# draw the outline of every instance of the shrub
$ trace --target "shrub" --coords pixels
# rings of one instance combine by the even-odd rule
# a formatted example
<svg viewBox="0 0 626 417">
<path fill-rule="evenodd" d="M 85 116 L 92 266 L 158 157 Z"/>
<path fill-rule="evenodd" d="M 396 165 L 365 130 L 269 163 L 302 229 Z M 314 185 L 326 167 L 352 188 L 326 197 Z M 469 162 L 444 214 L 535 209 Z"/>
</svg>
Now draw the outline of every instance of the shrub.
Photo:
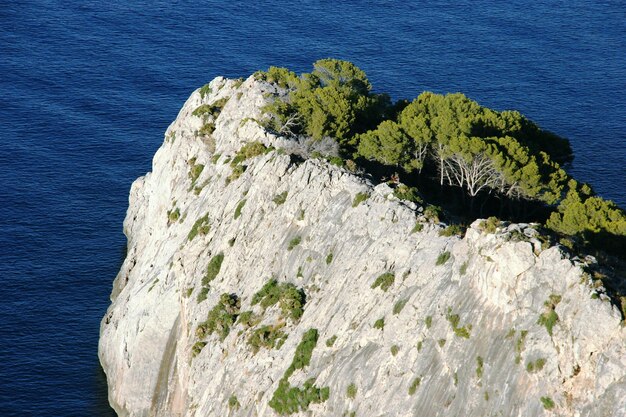
<svg viewBox="0 0 626 417">
<path fill-rule="evenodd" d="M 180 216 L 180 211 L 178 207 L 174 208 L 176 209 L 168 210 L 167 213 L 168 221 L 168 225 L 175 222 L 179 220 Z"/>
<path fill-rule="evenodd" d="M 318 338 L 319 337 L 317 329 L 309 329 L 303 335 L 301 341 L 296 348 L 292 362 L 288 369 L 286 371 L 283 378 L 287 379 L 297 370 L 302 369 L 310 364 L 312 353 L 317 344 Z"/>
<path fill-rule="evenodd" d="M 355 196 L 352 203 L 352 207 L 356 207 L 362 202 L 368 199 L 369 198 L 369 194 L 367 193 L 360 192 L 355 195 Z"/>
<path fill-rule="evenodd" d="M 249 338 L 247 342 L 252 348 L 253 353 L 257 353 L 260 348 L 272 349 L 275 348 L 279 349 L 287 338 L 287 334 L 280 330 L 283 326 L 277 325 L 273 326 L 265 325 L 255 330 Z"/>
<path fill-rule="evenodd" d="M 208 123 L 204 123 L 202 127 L 198 130 L 198 134 L 201 136 L 205 136 L 205 137 L 209 136 L 215 131 L 216 127 L 214 123 L 212 122 L 206 122 Z"/>
<path fill-rule="evenodd" d="M 467 260 L 466 262 L 463 263 L 459 269 L 460 276 L 461 275 L 465 275 L 467 270 L 468 264 Z"/>
<path fill-rule="evenodd" d="M 208 265 L 206 273 L 202 280 L 202 286 L 206 286 L 212 281 L 216 278 L 220 271 L 222 263 L 225 255 L 221 252 L 214 256 L 213 256 Z"/>
<path fill-rule="evenodd" d="M 438 257 L 436 263 L 436 265 L 442 265 L 444 264 L 450 259 L 451 255 L 449 251 L 443 251 Z"/>
<path fill-rule="evenodd" d="M 549 296 L 549 300 L 544 303 L 546 311 L 540 315 L 537 323 L 541 325 L 545 326 L 550 336 L 552 336 L 552 333 L 555 323 L 560 319 L 555 311 L 556 306 L 561 300 L 561 296 L 553 294 Z"/>
<path fill-rule="evenodd" d="M 443 211 L 441 207 L 432 205 L 428 205 L 424 210 L 423 214 L 427 219 L 436 223 L 439 223 Z"/>
<path fill-rule="evenodd" d="M 346 394 L 349 399 L 353 399 L 355 398 L 358 391 L 356 384 L 352 383 L 350 384 L 349 384 L 346 390 Z"/>
<path fill-rule="evenodd" d="M 284 204 L 287 198 L 288 192 L 286 191 L 282 192 L 284 193 L 278 194 L 273 198 L 273 202 L 278 205 L 280 205 Z"/>
<path fill-rule="evenodd" d="M 197 301 L 198 303 L 202 302 L 207 299 L 207 296 L 210 289 L 208 288 L 210 287 L 203 287 L 200 291 L 197 296 Z"/>
<path fill-rule="evenodd" d="M 188 240 L 190 241 L 194 239 L 198 234 L 202 235 L 206 235 L 210 230 L 210 226 L 208 218 L 208 213 L 204 216 L 199 218 L 194 224 L 188 234 Z"/>
<path fill-rule="evenodd" d="M 458 225 L 450 225 L 445 228 L 440 230 L 439 232 L 439 236 L 444 236 L 449 237 L 454 235 L 461 236 L 463 235 L 464 231 L 462 227 Z"/>
<path fill-rule="evenodd" d="M 252 141 L 254 142 L 249 142 L 242 146 L 231 161 L 230 163 L 233 167 L 236 165 L 241 163 L 246 160 L 266 153 L 272 149 L 266 147 L 265 145 L 258 141 Z"/>
<path fill-rule="evenodd" d="M 537 360 L 533 362 L 531 361 L 527 363 L 526 368 L 527 372 L 532 373 L 542 370 L 546 362 L 547 361 L 543 358 L 538 358 Z"/>
<path fill-rule="evenodd" d="M 254 294 L 251 303 L 253 305 L 260 304 L 264 309 L 269 307 L 278 303 L 283 316 L 288 317 L 295 321 L 299 320 L 303 313 L 304 306 L 306 303 L 306 295 L 303 290 L 290 283 L 278 283 L 276 279 L 272 278 L 263 286 L 261 290 Z"/>
<path fill-rule="evenodd" d="M 238 323 L 245 327 L 249 328 L 254 326 L 260 322 L 261 318 L 256 315 L 253 311 L 244 311 L 239 314 L 237 319 L 237 323 Z"/>
<path fill-rule="evenodd" d="M 390 272 L 386 272 L 377 277 L 373 284 L 371 286 L 372 289 L 379 287 L 384 291 L 386 292 L 391 286 L 394 282 L 395 278 L 394 274 Z"/>
<path fill-rule="evenodd" d="M 333 336 L 327 339 L 326 342 L 326 346 L 328 347 L 332 347 L 334 344 L 338 336 L 334 335 Z"/>
<path fill-rule="evenodd" d="M 196 164 L 196 157 L 194 157 L 188 160 L 188 164 L 190 167 L 188 174 L 188 176 L 191 180 L 192 182 L 192 186 L 196 182 L 200 175 L 202 173 L 205 166 L 202 164 Z"/>
<path fill-rule="evenodd" d="M 408 298 L 404 298 L 406 299 L 402 299 L 396 302 L 393 308 L 393 314 L 396 315 L 400 313 L 403 309 L 408 301 Z"/>
<path fill-rule="evenodd" d="M 245 172 L 246 168 L 242 165 L 239 164 L 232 167 L 232 171 L 230 175 L 228 176 L 226 180 L 226 184 L 228 184 L 231 182 L 236 180 Z"/>
<path fill-rule="evenodd" d="M 192 357 L 194 357 L 198 355 L 201 351 L 207 344 L 207 342 L 199 341 L 192 346 Z"/>
<path fill-rule="evenodd" d="M 326 258 L 326 263 L 327 265 L 331 263 L 333 259 L 333 254 L 332 252 L 328 254 Z"/>
<path fill-rule="evenodd" d="M 208 85 L 208 83 L 201 87 L 199 91 L 202 100 L 203 99 L 204 99 L 206 95 L 210 94 L 212 90 L 209 83 Z"/>
<path fill-rule="evenodd" d="M 421 383 L 421 379 L 420 377 L 416 377 L 411 383 L 408 390 L 409 395 L 413 395 L 416 393 L 417 389 Z"/>
<path fill-rule="evenodd" d="M 212 106 L 208 104 L 203 104 L 198 107 L 192 112 L 192 115 L 198 117 L 202 117 L 206 115 L 211 114 L 211 110 Z"/>
<path fill-rule="evenodd" d="M 411 231 L 411 234 L 418 232 L 421 232 L 423 229 L 423 224 L 419 222 L 416 222 L 415 225 Z"/>
<path fill-rule="evenodd" d="M 478 379 L 482 378 L 483 374 L 484 362 L 482 357 L 481 356 L 477 356 L 476 360 L 477 362 L 476 374 Z"/>
<path fill-rule="evenodd" d="M 485 220 L 482 220 L 479 224 L 479 228 L 486 233 L 494 234 L 497 230 L 497 228 L 500 224 L 500 220 L 496 217 L 492 216 Z"/>
<path fill-rule="evenodd" d="M 439 338 L 438 343 L 441 348 L 443 348 L 444 344 L 445 346 L 446 340 L 447 339 L 442 339 L 444 338 L 440 339 Z"/>
<path fill-rule="evenodd" d="M 427 316 L 425 319 L 425 324 L 428 330 L 429 329 L 430 329 L 432 325 L 432 316 Z"/>
<path fill-rule="evenodd" d="M 399 351 L 399 347 L 397 345 L 393 345 L 392 347 L 391 345 L 390 351 L 393 356 L 396 356 Z"/>
<path fill-rule="evenodd" d="M 241 212 L 246 203 L 246 199 L 244 199 L 240 201 L 237 206 L 234 213 L 234 219 L 240 218 Z"/>
<path fill-rule="evenodd" d="M 287 249 L 290 251 L 300 244 L 301 242 L 301 236 L 295 236 L 289 243 Z"/>
<path fill-rule="evenodd" d="M 401 200 L 404 200 L 416 203 L 417 204 L 422 204 L 423 200 L 419 194 L 418 189 L 414 187 L 410 187 L 403 184 L 399 184 L 395 189 L 393 195 Z"/>
<path fill-rule="evenodd" d="M 384 329 L 385 321 L 384 323 L 384 318 L 379 318 L 381 319 L 376 320 L 373 326 L 376 329 L 380 329 L 380 330 Z"/>
<path fill-rule="evenodd" d="M 447 319 L 450 323 L 456 336 L 468 339 L 470 336 L 470 332 L 472 327 L 471 324 L 461 327 L 459 326 L 460 322 L 460 318 L 458 314 L 453 314 L 451 308 L 448 308 Z"/>
<path fill-rule="evenodd" d="M 525 347 L 525 339 L 527 335 L 528 331 L 523 329 L 520 333 L 520 337 L 517 339 L 515 347 L 516 355 L 515 359 L 515 363 L 518 364 L 521 362 L 521 354 Z"/>
<path fill-rule="evenodd" d="M 538 324 L 545 326 L 548 333 L 552 337 L 553 328 L 555 324 L 559 319 L 558 314 L 552 309 L 548 311 L 541 314 L 538 320 Z"/>
<path fill-rule="evenodd" d="M 302 388 L 290 386 L 286 380 L 281 380 L 278 387 L 269 403 L 270 407 L 274 409 L 280 415 L 297 413 L 299 411 L 305 412 L 311 404 L 326 402 L 329 397 L 330 392 L 329 387 L 319 388 L 314 385 L 315 380 L 313 378 L 306 381 Z"/>
<path fill-rule="evenodd" d="M 232 394 L 229 399 L 228 401 L 228 405 L 230 409 L 237 410 L 240 408 L 240 404 L 235 394 Z"/>
<path fill-rule="evenodd" d="M 237 318 L 240 307 L 240 301 L 237 295 L 225 293 L 222 294 L 218 303 L 208 314 L 207 320 L 199 325 L 196 331 L 198 337 L 203 338 L 216 332 L 217 332 L 221 341 L 223 341 L 228 335 Z"/>
<path fill-rule="evenodd" d="M 544 409 L 549 410 L 555 407 L 555 403 L 554 402 L 550 397 L 544 396 L 545 397 L 541 397 L 540 400 L 544 408 Z"/>
</svg>

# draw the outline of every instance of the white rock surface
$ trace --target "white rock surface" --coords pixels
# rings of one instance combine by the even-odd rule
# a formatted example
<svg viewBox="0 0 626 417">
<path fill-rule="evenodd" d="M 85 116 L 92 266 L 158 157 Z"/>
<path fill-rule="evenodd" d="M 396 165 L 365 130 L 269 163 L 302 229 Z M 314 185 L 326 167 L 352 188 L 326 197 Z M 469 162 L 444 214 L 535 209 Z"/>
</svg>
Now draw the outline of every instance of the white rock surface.
<svg viewBox="0 0 626 417">
<path fill-rule="evenodd" d="M 319 340 L 310 365 L 289 378 L 292 387 L 313 376 L 317 387 L 330 387 L 330 399 L 298 415 L 317 416 L 622 416 L 626 415 L 626 332 L 617 309 L 600 298 L 591 299 L 593 292 L 580 264 L 568 259 L 556 246 L 544 250 L 528 225 L 503 227 L 495 234 L 483 233 L 475 222 L 463 238 L 438 236 L 441 226 L 425 221 L 413 205 L 396 200 L 387 184 L 374 187 L 365 179 L 320 160 L 301 161 L 276 151 L 245 161 L 248 170 L 238 179 L 226 184 L 232 169 L 227 161 L 244 143 L 257 140 L 272 146 L 288 148 L 291 144 L 264 131 L 254 120 L 274 87 L 250 78 L 243 83 L 216 77 L 211 83 L 212 92 L 203 98 L 194 91 L 166 133 L 166 140 L 154 157 L 152 172 L 133 183 L 124 230 L 128 238 L 128 255 L 114 283 L 112 303 L 102 323 L 99 356 L 108 379 L 110 402 L 120 416 L 276 416 L 268 404 L 306 329 L 319 329 Z M 191 348 L 199 340 L 194 331 L 223 293 L 235 293 L 241 298 L 242 310 L 262 311 L 250 305 L 252 297 L 272 276 L 303 288 L 308 296 L 303 316 L 297 324 L 287 321 L 288 338 L 281 348 L 253 353 L 246 341 L 251 332 L 238 323 L 222 343 L 215 334 L 206 338 L 207 345 L 193 358 Z M 215 149 L 195 133 L 204 122 L 191 113 L 199 106 L 226 97 L 230 98 L 215 122 Z M 209 260 L 220 251 L 226 257 L 205 301 L 196 301 Z M 562 298 L 555 308 L 558 318 L 551 336 L 538 320 L 552 294 Z M 187 236 L 195 221 L 208 213 L 210 231 L 189 241 Z M 446 316 L 458 313 L 461 326 L 472 325 L 469 339 L 456 335 Z M 379 275 L 390 270 L 396 279 L 386 292 L 370 286 Z M 196 194 L 189 176 L 191 158 L 206 166 L 194 186 L 204 186 Z M 278 307 L 269 308 L 262 323 L 270 324 L 278 321 Z M 544 358 L 543 370 L 528 372 L 526 364 Z M 530 236 L 520 242 L 509 238 L 515 228 Z M 353 199 L 361 191 L 372 195 L 355 208 Z M 181 219 L 169 223 L 167 211 L 178 207 Z M 287 190 L 287 202 L 278 206 L 272 198 Z M 442 265 L 436 265 L 438 256 L 448 250 L 452 257 Z M 556 406 L 545 410 L 540 399 L 548 396 Z M 351 383 L 358 389 L 354 399 L 348 398 L 346 390 Z M 240 200 L 247 200 L 238 219 L 233 215 Z M 235 394 L 241 408 L 228 407 L 228 399 Z M 423 231 L 411 233 L 417 219 L 424 221 Z M 407 303 L 397 315 L 392 311 L 400 299 Z M 384 317 L 384 330 L 373 328 L 374 321 Z M 302 242 L 290 251 L 287 246 L 298 235 Z M 411 383 L 419 376 L 421 384 L 409 395 Z M 324 342 L 332 336 L 338 337 L 331 348 Z M 483 358 L 482 375 L 478 367 L 478 357 Z"/>
</svg>

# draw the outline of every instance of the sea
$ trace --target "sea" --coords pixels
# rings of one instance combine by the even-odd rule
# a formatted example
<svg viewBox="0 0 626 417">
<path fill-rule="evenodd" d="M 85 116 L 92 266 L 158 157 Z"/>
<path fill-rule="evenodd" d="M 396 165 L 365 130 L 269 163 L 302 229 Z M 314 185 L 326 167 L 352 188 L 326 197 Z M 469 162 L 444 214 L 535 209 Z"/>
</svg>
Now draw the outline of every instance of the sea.
<svg viewBox="0 0 626 417">
<path fill-rule="evenodd" d="M 107 308 L 113 280 L 123 260 L 125 244 L 122 228 L 131 182 L 151 169 L 151 158 L 162 142 L 165 130 L 191 92 L 217 76 L 244 77 L 272 65 L 287 67 L 297 72 L 310 71 L 312 62 L 328 56 L 352 61 L 367 73 L 375 91 L 389 93 L 393 99 L 416 97 L 421 91 L 461 92 L 489 108 L 518 110 L 541 126 L 571 140 L 576 157 L 568 172 L 592 185 L 598 194 L 626 208 L 626 2 L 622 0 L 520 0 L 513 2 L 487 0 L 427 1 L 356 0 L 244 1 L 101 1 L 3 0 L 0 9 L 0 416 L 114 416 L 108 405 L 106 381 L 97 358 L 99 323 Z"/>
</svg>

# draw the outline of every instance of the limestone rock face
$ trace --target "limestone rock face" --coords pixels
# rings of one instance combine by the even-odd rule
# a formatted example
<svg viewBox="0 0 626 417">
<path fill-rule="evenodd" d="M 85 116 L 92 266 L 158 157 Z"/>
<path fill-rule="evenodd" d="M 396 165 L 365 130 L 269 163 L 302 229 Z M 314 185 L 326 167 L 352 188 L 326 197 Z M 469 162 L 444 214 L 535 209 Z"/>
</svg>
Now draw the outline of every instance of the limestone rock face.
<svg viewBox="0 0 626 417">
<path fill-rule="evenodd" d="M 374 186 L 368 179 L 318 159 L 303 160 L 289 153 L 304 145 L 270 134 L 256 122 L 269 96 L 282 93 L 276 86 L 250 78 L 244 82 L 215 78 L 208 93 L 193 92 L 166 133 L 164 143 L 154 157 L 152 172 L 133 183 L 124 230 L 128 240 L 128 255 L 114 283 L 111 306 L 102 322 L 99 355 L 108 379 L 110 402 L 120 416 L 278 416 L 270 404 L 283 380 L 297 400 L 296 387 L 304 391 L 306 380 L 313 384 L 313 401 L 302 401 L 296 416 L 626 416 L 626 334 L 619 311 L 593 288 L 579 261 L 571 260 L 557 247 L 543 247 L 531 225 L 501 226 L 496 233 L 485 233 L 476 221 L 462 238 L 440 236 L 443 226 L 424 219 L 422 208 L 397 199 L 387 184 Z M 282 301 L 273 305 L 252 304 L 253 296 L 272 278 L 302 290 L 307 300 L 299 320 L 281 310 Z M 277 149 L 242 161 L 245 171 L 235 179 L 230 161 L 244 144 L 257 141 Z M 210 335 L 204 322 L 225 293 L 236 295 L 240 307 L 232 306 Z M 311 328 L 319 335 L 308 365 L 290 367 L 303 336 Z M 258 342 L 272 343 L 271 333 L 263 333 L 254 348 L 251 337 L 265 324 L 283 333 L 272 349 Z M 221 112 L 193 115 L 198 106 L 222 103 Z M 224 258 L 214 279 L 206 270 L 218 253 Z M 244 311 L 253 311 L 254 321 L 229 323 Z M 354 199 L 359 192 L 369 195 L 363 202 Z M 203 127 L 209 122 L 216 128 L 209 134 Z M 381 275 L 388 281 L 374 286 Z"/>
</svg>

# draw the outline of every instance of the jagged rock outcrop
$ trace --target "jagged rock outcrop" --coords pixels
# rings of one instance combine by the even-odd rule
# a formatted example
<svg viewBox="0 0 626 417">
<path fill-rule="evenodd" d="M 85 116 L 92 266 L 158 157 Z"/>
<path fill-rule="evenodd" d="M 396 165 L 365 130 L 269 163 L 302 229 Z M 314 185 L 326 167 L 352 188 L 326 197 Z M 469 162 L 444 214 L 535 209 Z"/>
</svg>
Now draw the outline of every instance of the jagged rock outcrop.
<svg viewBox="0 0 626 417">
<path fill-rule="evenodd" d="M 272 135 L 259 126 L 260 109 L 277 87 L 250 78 L 243 83 L 217 77 L 205 91 L 194 91 L 167 132 L 165 141 L 154 157 L 153 171 L 133 183 L 124 230 L 128 238 L 128 255 L 113 285 L 112 304 L 102 322 L 99 355 L 108 379 L 110 402 L 120 416 L 273 416 L 299 399 L 307 411 L 298 414 L 317 416 L 626 416 L 626 334 L 619 311 L 593 288 L 581 262 L 569 259 L 558 247 L 543 247 L 532 225 L 503 225 L 494 233 L 486 233 L 476 221 L 463 238 L 440 236 L 443 226 L 428 221 L 414 204 L 397 200 L 388 184 L 373 185 L 368 179 L 318 159 L 303 160 L 277 149 L 240 162 L 248 168 L 236 179 L 231 161 L 244 144 L 257 141 L 275 148 L 298 148 L 289 140 Z M 293 283 L 290 294 L 259 302 L 258 293 L 273 276 L 280 283 Z M 316 329 L 317 343 L 303 355 L 303 336 L 311 329 Z M 304 301 L 303 315 L 289 314 Z M 359 193 L 367 194 L 365 201 L 354 200 Z M 205 323 L 211 310 L 215 321 Z M 218 101 L 223 109 L 210 109 Z M 204 103 L 206 112 L 195 111 Z"/>
</svg>

